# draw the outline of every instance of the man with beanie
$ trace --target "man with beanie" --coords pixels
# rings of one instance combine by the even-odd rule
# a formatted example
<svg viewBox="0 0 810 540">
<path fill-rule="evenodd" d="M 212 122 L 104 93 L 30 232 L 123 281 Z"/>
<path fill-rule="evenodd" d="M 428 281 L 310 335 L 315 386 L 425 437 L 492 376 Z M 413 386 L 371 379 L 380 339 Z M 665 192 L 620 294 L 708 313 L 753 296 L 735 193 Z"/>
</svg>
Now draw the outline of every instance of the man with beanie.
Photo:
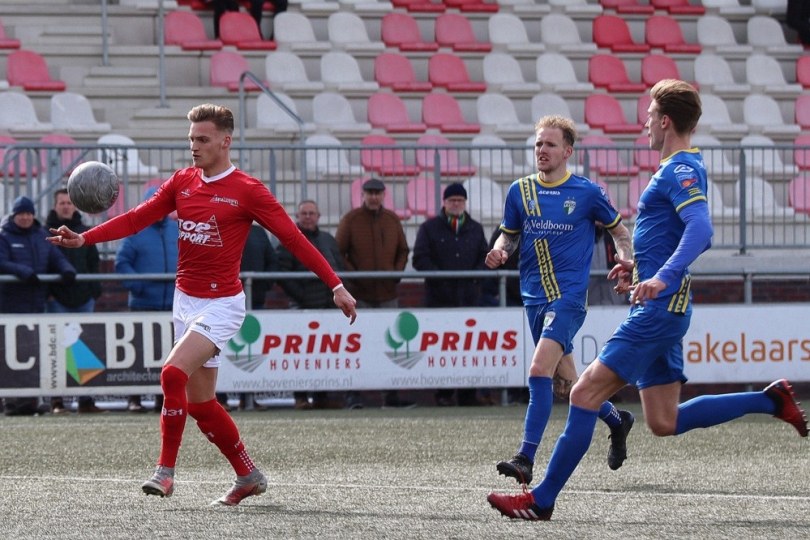
<svg viewBox="0 0 810 540">
<path fill-rule="evenodd" d="M 0 221 L 0 273 L 15 275 L 21 282 L 3 283 L 0 289 L 0 306 L 3 313 L 44 313 L 48 289 L 46 284 L 41 283 L 38 274 L 61 274 L 63 284 L 71 284 L 75 282 L 76 271 L 59 249 L 47 241 L 47 232 L 36 218 L 33 201 L 24 195 L 14 200 L 11 214 Z M 7 398 L 4 403 L 5 415 L 24 414 L 34 414 L 38 412 L 36 398 Z"/>
<path fill-rule="evenodd" d="M 482 225 L 466 213 L 467 191 L 461 183 L 452 183 L 446 187 L 443 193 L 443 205 L 438 215 L 423 222 L 418 230 L 414 247 L 413 265 L 416 270 L 425 271 L 452 270 L 484 270 L 488 246 Z M 479 306 L 481 299 L 481 280 L 450 278 L 425 278 L 425 299 L 427 307 L 452 307 Z M 458 405 L 467 406 L 479 404 L 474 388 L 457 390 Z M 446 406 L 453 404 L 453 389 L 441 389 L 436 394 L 437 405 Z"/>
</svg>

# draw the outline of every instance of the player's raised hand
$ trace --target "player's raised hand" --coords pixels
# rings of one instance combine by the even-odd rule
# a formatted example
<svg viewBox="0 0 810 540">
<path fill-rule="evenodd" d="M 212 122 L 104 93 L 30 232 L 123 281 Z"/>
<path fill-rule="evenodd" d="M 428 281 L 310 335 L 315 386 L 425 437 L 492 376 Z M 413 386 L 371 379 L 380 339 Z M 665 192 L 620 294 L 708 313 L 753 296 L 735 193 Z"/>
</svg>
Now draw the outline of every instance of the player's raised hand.
<svg viewBox="0 0 810 540">
<path fill-rule="evenodd" d="M 70 248 L 77 248 L 84 245 L 85 241 L 82 235 L 73 231 L 63 224 L 58 229 L 50 228 L 49 231 L 55 236 L 48 237 L 47 240 L 51 243 L 58 246 Z"/>
<path fill-rule="evenodd" d="M 509 256 L 505 250 L 501 249 L 494 248 L 490 250 L 485 259 L 485 263 L 487 267 L 491 269 L 495 269 L 504 264 L 507 260 Z"/>
<path fill-rule="evenodd" d="M 356 306 L 356 301 L 352 295 L 347 290 L 344 286 L 340 286 L 335 290 L 333 299 L 336 306 L 340 308 L 344 315 L 350 318 L 350 324 L 354 323 L 357 317 Z"/>
<path fill-rule="evenodd" d="M 632 274 L 634 266 L 634 262 L 630 260 L 626 260 L 616 257 L 616 263 L 613 268 L 609 271 L 607 278 L 609 280 L 618 280 L 613 290 L 618 294 L 625 294 L 629 292 L 631 288 L 632 278 Z"/>
</svg>

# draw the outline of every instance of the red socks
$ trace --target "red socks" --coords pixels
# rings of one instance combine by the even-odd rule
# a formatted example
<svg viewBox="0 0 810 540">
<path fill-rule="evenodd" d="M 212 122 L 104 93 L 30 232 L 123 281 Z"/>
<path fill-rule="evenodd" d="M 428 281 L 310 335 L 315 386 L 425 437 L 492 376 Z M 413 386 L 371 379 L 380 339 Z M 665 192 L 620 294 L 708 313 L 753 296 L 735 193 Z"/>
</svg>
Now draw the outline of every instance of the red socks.
<svg viewBox="0 0 810 540">
<path fill-rule="evenodd" d="M 161 441 L 161 449 L 158 464 L 171 468 L 175 467 L 188 412 L 187 407 L 186 385 L 189 377 L 184 371 L 171 365 L 164 367 L 161 373 L 161 384 L 164 395 L 164 401 L 160 419 Z"/>
<path fill-rule="evenodd" d="M 199 428 L 213 444 L 215 444 L 231 464 L 238 476 L 244 476 L 250 473 L 255 467 L 242 442 L 237 427 L 230 416 L 216 399 L 201 403 L 189 403 L 188 412 L 197 422 Z"/>
</svg>

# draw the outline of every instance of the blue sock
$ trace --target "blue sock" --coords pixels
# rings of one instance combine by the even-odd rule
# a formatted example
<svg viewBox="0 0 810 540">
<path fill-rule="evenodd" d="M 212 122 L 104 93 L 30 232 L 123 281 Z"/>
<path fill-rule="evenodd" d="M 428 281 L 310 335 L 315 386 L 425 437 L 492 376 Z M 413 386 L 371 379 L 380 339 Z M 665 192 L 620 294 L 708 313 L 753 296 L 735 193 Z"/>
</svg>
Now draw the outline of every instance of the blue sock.
<svg viewBox="0 0 810 540">
<path fill-rule="evenodd" d="M 597 419 L 597 412 L 583 409 L 572 405 L 569 409 L 569 414 L 566 425 L 554 448 L 543 480 L 537 487 L 532 490 L 536 505 L 541 508 L 549 508 L 553 506 L 559 493 L 576 468 L 588 449 L 592 439 Z"/>
<path fill-rule="evenodd" d="M 610 428 L 614 428 L 620 426 L 622 422 L 622 420 L 617 408 L 609 400 L 602 403 L 598 412 L 598 417 L 606 423 Z"/>
<path fill-rule="evenodd" d="M 524 438 L 518 451 L 533 462 L 551 413 L 553 403 L 552 384 L 552 379 L 548 377 L 533 377 L 528 377 L 529 399 L 524 424 Z"/>
<path fill-rule="evenodd" d="M 763 391 L 700 396 L 687 401 L 679 405 L 675 434 L 681 434 L 696 428 L 705 428 L 724 423 L 751 413 L 775 414 L 775 404 Z"/>
</svg>

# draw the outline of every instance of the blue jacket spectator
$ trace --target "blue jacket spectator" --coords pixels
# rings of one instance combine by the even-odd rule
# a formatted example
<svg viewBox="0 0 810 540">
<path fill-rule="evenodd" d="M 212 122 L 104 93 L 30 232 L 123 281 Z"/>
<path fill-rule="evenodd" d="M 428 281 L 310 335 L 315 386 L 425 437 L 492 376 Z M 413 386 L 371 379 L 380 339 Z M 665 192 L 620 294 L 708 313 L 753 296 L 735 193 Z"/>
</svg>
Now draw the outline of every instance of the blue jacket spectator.
<svg viewBox="0 0 810 540">
<path fill-rule="evenodd" d="M 44 313 L 48 290 L 47 285 L 40 282 L 38 274 L 60 274 L 65 285 L 75 282 L 76 270 L 58 248 L 47 241 L 49 234 L 34 216 L 35 211 L 33 202 L 24 195 L 14 200 L 12 213 L 0 222 L 0 273 L 14 275 L 24 283 L 5 283 L 0 290 L 0 307 L 4 313 Z"/>
<path fill-rule="evenodd" d="M 131 274 L 154 273 L 175 273 L 177 268 L 178 250 L 178 226 L 176 220 L 165 217 L 134 235 L 124 238 L 116 254 L 115 269 L 117 273 Z M 128 305 L 132 310 L 152 311 L 171 310 L 175 287 L 174 280 L 165 281 L 149 280 L 127 280 L 122 283 L 129 291 Z M 151 197 L 157 189 L 153 188 L 146 193 L 145 199 Z"/>
</svg>

